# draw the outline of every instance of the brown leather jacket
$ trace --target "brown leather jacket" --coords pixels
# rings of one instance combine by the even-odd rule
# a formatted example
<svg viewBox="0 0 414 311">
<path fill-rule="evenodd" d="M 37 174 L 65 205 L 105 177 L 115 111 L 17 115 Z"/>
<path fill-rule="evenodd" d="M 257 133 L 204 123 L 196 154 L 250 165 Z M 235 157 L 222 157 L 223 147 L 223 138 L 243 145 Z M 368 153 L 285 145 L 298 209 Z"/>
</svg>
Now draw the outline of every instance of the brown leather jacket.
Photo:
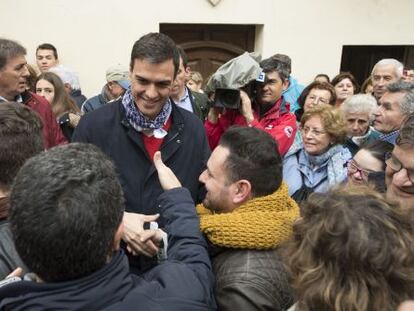
<svg viewBox="0 0 414 311">
<path fill-rule="evenodd" d="M 293 292 L 288 282 L 288 277 L 282 263 L 276 250 L 267 250 L 263 251 L 259 250 L 237 249 L 220 249 L 212 259 L 213 267 L 216 278 L 216 299 L 218 307 L 220 311 L 233 310 L 239 311 L 270 310 L 287 310 L 294 302 Z"/>
</svg>

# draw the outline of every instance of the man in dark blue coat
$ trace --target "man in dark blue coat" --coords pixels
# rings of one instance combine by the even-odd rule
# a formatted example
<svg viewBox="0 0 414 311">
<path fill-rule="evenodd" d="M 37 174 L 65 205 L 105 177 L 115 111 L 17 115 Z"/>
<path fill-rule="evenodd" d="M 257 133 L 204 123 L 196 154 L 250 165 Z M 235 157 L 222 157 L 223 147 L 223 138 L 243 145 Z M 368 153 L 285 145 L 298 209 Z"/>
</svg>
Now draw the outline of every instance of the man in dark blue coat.
<svg viewBox="0 0 414 311">
<path fill-rule="evenodd" d="M 10 223 L 17 251 L 33 274 L 30 281 L 21 281 L 17 277 L 0 287 L 0 310 L 181 310 L 214 310 L 213 279 L 206 243 L 199 230 L 199 223 L 191 196 L 162 162 L 160 153 L 156 154 L 155 159 L 162 186 L 166 191 L 157 200 L 160 216 L 166 225 L 164 233 L 160 229 L 148 230 L 142 235 L 142 239 L 168 244 L 167 257 L 162 263 L 139 277 L 130 273 L 126 257 L 119 248 L 123 227 L 123 214 L 124 208 L 122 190 L 111 162 L 96 146 L 84 144 L 72 144 L 54 148 L 27 161 L 16 177 L 10 197 Z M 145 220 L 145 215 L 139 215 Z"/>
<path fill-rule="evenodd" d="M 84 116 L 77 127 L 73 136 L 73 141 L 91 143 L 96 145 L 113 160 L 121 181 L 126 201 L 125 232 L 122 237 L 130 253 L 146 253 L 153 255 L 158 251 L 157 246 L 152 243 L 145 244 L 140 241 L 140 236 L 143 231 L 142 225 L 135 218 L 134 213 L 154 214 L 160 211 L 155 200 L 162 192 L 152 160 L 154 153 L 159 149 L 162 153 L 164 162 L 170 167 L 181 182 L 190 192 L 194 201 L 200 201 L 205 193 L 197 178 L 204 169 L 210 152 L 202 122 L 192 113 L 177 107 L 169 97 L 179 66 L 179 55 L 176 45 L 168 36 L 158 33 L 150 33 L 140 38 L 134 45 L 131 54 L 130 73 L 131 85 L 122 98 Z M 153 261 L 143 262 L 138 258 L 130 256 L 131 267 L 138 273 L 154 265 Z"/>
</svg>

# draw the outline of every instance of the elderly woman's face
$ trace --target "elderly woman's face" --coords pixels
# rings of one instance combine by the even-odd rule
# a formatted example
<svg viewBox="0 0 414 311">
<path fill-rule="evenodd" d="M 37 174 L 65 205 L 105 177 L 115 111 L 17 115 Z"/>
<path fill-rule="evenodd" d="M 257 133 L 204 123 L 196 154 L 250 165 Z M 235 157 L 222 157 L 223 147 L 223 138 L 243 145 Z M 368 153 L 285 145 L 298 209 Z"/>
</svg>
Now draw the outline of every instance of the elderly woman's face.
<svg viewBox="0 0 414 311">
<path fill-rule="evenodd" d="M 319 116 L 314 116 L 305 122 L 301 130 L 303 144 L 303 148 L 311 155 L 319 155 L 323 153 L 328 150 L 331 142 L 331 138 L 329 134 L 325 130 L 324 124 L 323 123 Z"/>
<path fill-rule="evenodd" d="M 344 116 L 347 122 L 347 130 L 348 136 L 362 136 L 366 134 L 368 130 L 369 126 L 369 113 L 367 112 L 357 112 L 353 113 L 348 113 Z"/>
<path fill-rule="evenodd" d="M 304 106 L 303 108 L 305 112 L 309 109 L 317 105 L 322 104 L 329 104 L 331 98 L 331 94 L 328 90 L 322 89 L 312 89 L 307 96 L 305 100 Z"/>
<path fill-rule="evenodd" d="M 354 87 L 350 79 L 346 78 L 344 79 L 343 79 L 334 86 L 337 97 L 339 100 L 343 101 L 354 94 Z"/>
</svg>

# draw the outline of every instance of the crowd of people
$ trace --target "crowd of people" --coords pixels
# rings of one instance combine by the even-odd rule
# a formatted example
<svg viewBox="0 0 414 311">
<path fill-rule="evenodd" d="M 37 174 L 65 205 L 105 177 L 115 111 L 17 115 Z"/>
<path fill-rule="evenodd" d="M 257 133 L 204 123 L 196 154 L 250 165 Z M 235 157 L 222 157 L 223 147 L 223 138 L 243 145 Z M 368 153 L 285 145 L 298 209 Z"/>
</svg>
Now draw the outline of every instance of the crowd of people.
<svg viewBox="0 0 414 311">
<path fill-rule="evenodd" d="M 291 59 L 287 55 L 276 54 L 264 59 L 254 53 L 245 53 L 225 63 L 205 81 L 199 72 L 191 71 L 186 52 L 163 33 L 149 33 L 138 39 L 132 47 L 129 69 L 117 63 L 106 70 L 106 82 L 99 94 L 87 99 L 82 93 L 76 72 L 59 64 L 57 49 L 50 43 L 40 44 L 36 50 L 37 70 L 26 63 L 26 48 L 16 41 L 0 38 L 0 277 L 0 310 L 338 310 L 410 310 L 410 300 L 414 300 L 414 80 L 411 70 L 395 59 L 382 59 L 376 63 L 360 90 L 353 73 L 341 72 L 331 80 L 326 74 L 318 74 L 308 86 L 301 85 L 292 75 Z"/>
</svg>

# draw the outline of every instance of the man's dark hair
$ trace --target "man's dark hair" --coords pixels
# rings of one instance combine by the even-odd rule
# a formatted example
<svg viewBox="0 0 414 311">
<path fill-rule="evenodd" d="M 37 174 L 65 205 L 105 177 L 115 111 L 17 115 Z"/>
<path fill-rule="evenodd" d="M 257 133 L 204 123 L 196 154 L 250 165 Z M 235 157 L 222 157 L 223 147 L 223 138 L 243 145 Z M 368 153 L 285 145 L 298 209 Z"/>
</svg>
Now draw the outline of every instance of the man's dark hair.
<svg viewBox="0 0 414 311">
<path fill-rule="evenodd" d="M 382 169 L 385 170 L 385 162 L 387 154 L 391 153 L 393 151 L 394 145 L 388 142 L 379 140 L 372 140 L 374 141 L 369 141 L 364 143 L 361 145 L 359 150 L 365 150 L 369 152 L 369 154 L 380 162 L 382 166 Z"/>
<path fill-rule="evenodd" d="M 291 59 L 288 55 L 282 54 L 276 54 L 272 56 L 272 58 L 281 62 L 285 64 L 290 75 L 291 73 Z"/>
<path fill-rule="evenodd" d="M 177 47 L 179 54 L 180 58 L 182 59 L 184 68 L 186 68 L 188 65 L 188 57 L 186 53 L 182 47 L 181 46 L 177 46 Z"/>
<path fill-rule="evenodd" d="M 272 57 L 265 59 L 260 62 L 260 66 L 263 70 L 266 73 L 273 72 L 277 72 L 282 81 L 285 81 L 289 78 L 290 74 L 288 68 L 285 63 L 273 57 Z"/>
<path fill-rule="evenodd" d="M 4 102 L 0 104 L 0 189 L 7 192 L 11 186 L 12 182 L 18 171 L 27 159 L 44 150 L 42 132 L 42 122 L 39 116 L 29 108 L 19 103 L 11 102 Z"/>
<path fill-rule="evenodd" d="M 36 50 L 36 56 L 39 49 L 40 50 L 52 50 L 53 52 L 53 54 L 56 60 L 58 60 L 58 55 L 56 47 L 49 43 L 43 43 L 38 46 Z"/>
<path fill-rule="evenodd" d="M 18 43 L 14 41 L 8 39 L 0 38 L 0 71 L 6 65 L 9 59 L 19 56 L 24 55 L 27 53 L 25 48 Z"/>
<path fill-rule="evenodd" d="M 400 109 L 403 115 L 407 116 L 413 113 L 414 113 L 414 84 L 410 82 L 400 80 L 387 85 L 386 88 L 387 92 L 392 93 L 402 93 L 404 94 L 404 98 L 402 100 L 400 104 Z"/>
<path fill-rule="evenodd" d="M 160 33 L 148 33 L 135 42 L 132 49 L 131 55 L 130 70 L 132 71 L 135 59 L 144 59 L 149 62 L 155 64 L 159 64 L 168 60 L 172 59 L 174 66 L 174 79 L 176 75 L 179 67 L 179 53 L 175 43 L 171 38 L 164 34 Z"/>
<path fill-rule="evenodd" d="M 396 141 L 396 145 L 399 146 L 405 146 L 414 147 L 414 114 L 410 114 L 405 120 L 401 127 L 399 131 L 399 135 Z"/>
<path fill-rule="evenodd" d="M 229 155 L 225 164 L 225 168 L 228 174 L 229 183 L 244 179 L 248 180 L 251 184 L 253 197 L 258 197 L 268 195 L 274 192 L 280 187 L 282 180 L 282 161 L 279 153 L 277 144 L 273 138 L 265 132 L 255 128 L 233 126 L 226 131 L 221 137 L 219 145 L 229 149 Z"/>
<path fill-rule="evenodd" d="M 55 147 L 28 160 L 16 176 L 10 197 L 10 223 L 17 251 L 27 266 L 45 282 L 56 282 L 72 280 L 87 276 L 103 267 L 111 256 L 115 234 L 122 220 L 124 207 L 122 190 L 112 163 L 96 146 L 85 144 L 73 143 L 66 145 Z"/>
</svg>

